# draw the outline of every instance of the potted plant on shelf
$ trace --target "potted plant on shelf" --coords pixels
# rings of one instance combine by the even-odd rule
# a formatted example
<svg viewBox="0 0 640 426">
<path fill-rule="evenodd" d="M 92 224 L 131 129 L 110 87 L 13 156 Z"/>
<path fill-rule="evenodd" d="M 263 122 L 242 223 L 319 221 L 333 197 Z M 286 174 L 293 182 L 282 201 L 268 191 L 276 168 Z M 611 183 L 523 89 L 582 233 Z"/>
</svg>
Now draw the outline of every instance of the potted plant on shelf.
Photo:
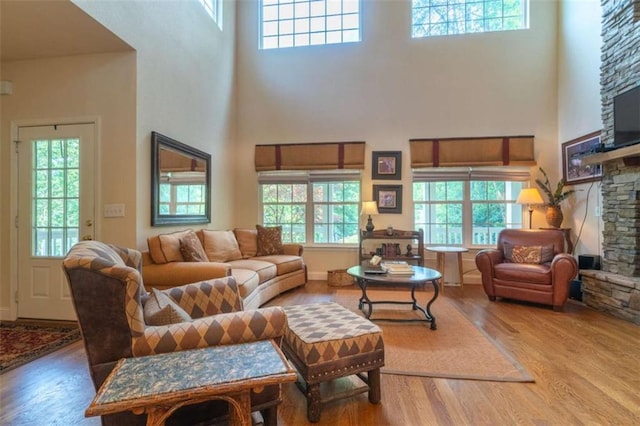
<svg viewBox="0 0 640 426">
<path fill-rule="evenodd" d="M 540 179 L 536 179 L 537 184 L 546 194 L 549 201 L 546 205 L 547 206 L 546 217 L 547 222 L 551 227 L 560 228 L 563 220 L 563 214 L 560 206 L 561 202 L 568 198 L 568 197 L 576 191 L 572 189 L 563 192 L 565 184 L 564 179 L 560 179 L 557 184 L 555 190 L 553 190 L 548 177 L 544 169 L 540 167 L 539 169 L 544 177 L 544 182 Z"/>
</svg>

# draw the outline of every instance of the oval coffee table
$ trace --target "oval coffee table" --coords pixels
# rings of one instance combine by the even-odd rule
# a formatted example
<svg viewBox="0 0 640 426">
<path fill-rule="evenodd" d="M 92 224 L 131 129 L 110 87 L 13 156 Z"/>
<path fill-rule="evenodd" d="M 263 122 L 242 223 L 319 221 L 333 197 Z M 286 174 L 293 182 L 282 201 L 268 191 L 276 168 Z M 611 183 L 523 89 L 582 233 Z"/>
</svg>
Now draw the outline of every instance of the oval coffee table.
<svg viewBox="0 0 640 426">
<path fill-rule="evenodd" d="M 435 316 L 431 313 L 430 308 L 433 302 L 437 299 L 439 292 L 438 280 L 442 277 L 438 271 L 428 268 L 417 266 L 412 266 L 414 274 L 412 275 L 374 274 L 364 272 L 371 269 L 365 266 L 353 266 L 348 269 L 347 273 L 355 278 L 362 292 L 359 302 L 359 309 L 363 311 L 367 319 L 371 319 L 374 304 L 389 304 L 412 305 L 412 310 L 418 310 L 425 315 L 425 319 L 398 319 L 376 318 L 372 320 L 402 321 L 403 322 L 414 322 L 418 321 L 431 323 L 430 329 L 436 330 L 436 321 Z M 372 301 L 368 296 L 366 291 L 369 283 L 383 283 L 392 287 L 409 287 L 411 290 L 411 301 Z M 417 302 L 415 295 L 415 288 L 423 285 L 430 281 L 434 289 L 434 294 L 427 304 L 425 308 L 421 307 Z M 363 309 L 365 304 L 368 308 L 366 312 Z"/>
</svg>

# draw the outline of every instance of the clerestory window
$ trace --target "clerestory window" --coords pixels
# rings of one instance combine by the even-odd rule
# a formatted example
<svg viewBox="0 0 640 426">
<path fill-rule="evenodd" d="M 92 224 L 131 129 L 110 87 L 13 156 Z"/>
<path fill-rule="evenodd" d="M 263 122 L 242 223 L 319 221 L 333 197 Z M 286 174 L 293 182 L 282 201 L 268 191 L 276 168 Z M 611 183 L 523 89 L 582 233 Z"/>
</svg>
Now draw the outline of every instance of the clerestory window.
<svg viewBox="0 0 640 426">
<path fill-rule="evenodd" d="M 260 49 L 268 49 L 353 42 L 360 42 L 360 0 L 262 0 L 259 2 L 260 8 Z"/>
<path fill-rule="evenodd" d="M 514 30 L 525 29 L 529 27 L 528 11 L 529 7 L 529 0 L 412 0 L 412 38 L 459 34 L 485 32 Z"/>
<path fill-rule="evenodd" d="M 222 28 L 222 0 L 199 0 L 211 18 L 215 21 L 221 30 Z"/>
</svg>

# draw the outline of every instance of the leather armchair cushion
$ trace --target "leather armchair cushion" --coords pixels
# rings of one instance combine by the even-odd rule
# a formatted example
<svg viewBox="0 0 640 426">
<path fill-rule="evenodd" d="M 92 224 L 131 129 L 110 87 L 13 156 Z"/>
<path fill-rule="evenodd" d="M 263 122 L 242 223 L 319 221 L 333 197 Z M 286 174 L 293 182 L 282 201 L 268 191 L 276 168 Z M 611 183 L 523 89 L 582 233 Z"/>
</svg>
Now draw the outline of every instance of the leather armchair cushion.
<svg viewBox="0 0 640 426">
<path fill-rule="evenodd" d="M 551 268 L 546 264 L 529 264 L 507 263 L 503 263 L 494 265 L 494 271 L 496 280 L 510 281 L 515 282 L 526 282 L 551 285 L 552 279 Z"/>
</svg>

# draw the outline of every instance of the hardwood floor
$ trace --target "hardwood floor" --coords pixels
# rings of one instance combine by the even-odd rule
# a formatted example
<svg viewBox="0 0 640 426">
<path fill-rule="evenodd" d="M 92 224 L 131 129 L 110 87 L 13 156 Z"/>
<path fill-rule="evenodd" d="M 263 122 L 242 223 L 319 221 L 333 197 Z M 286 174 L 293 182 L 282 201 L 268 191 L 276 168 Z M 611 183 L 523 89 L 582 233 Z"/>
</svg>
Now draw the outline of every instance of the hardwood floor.
<svg viewBox="0 0 640 426">
<path fill-rule="evenodd" d="M 445 287 L 445 297 L 451 298 L 472 321 L 495 339 L 534 376 L 536 383 L 505 383 L 382 375 L 382 404 L 369 405 L 366 394 L 329 404 L 322 409 L 321 425 L 504 425 L 518 424 L 541 425 L 640 425 L 640 327 L 592 310 L 577 302 L 569 301 L 563 313 L 554 312 L 549 308 L 514 302 L 489 302 L 480 286 L 466 285 L 463 297 L 459 288 Z M 0 376 L 0 425 L 100 425 L 98 418 L 84 418 L 83 414 L 94 395 L 82 346 L 79 342 Z M 279 425 L 307 425 L 305 400 L 293 384 L 284 386 L 284 401 L 279 411 Z M 274 299 L 270 304 L 310 303 L 331 300 L 334 290 L 322 281 L 316 281 Z M 456 332 L 440 328 L 435 332 Z M 433 308 L 437 313 L 437 301 Z"/>
</svg>

